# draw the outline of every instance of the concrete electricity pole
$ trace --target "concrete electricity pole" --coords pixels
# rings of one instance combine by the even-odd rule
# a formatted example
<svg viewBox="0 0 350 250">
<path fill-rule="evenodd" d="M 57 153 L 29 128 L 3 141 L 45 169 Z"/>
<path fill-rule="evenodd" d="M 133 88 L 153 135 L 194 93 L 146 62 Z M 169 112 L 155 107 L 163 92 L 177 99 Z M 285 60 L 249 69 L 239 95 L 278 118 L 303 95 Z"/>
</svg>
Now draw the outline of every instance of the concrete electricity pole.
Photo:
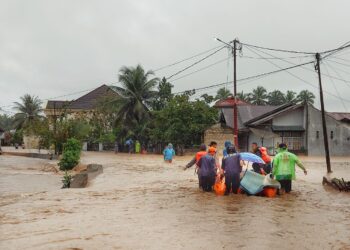
<svg viewBox="0 0 350 250">
<path fill-rule="evenodd" d="M 327 168 L 327 172 L 330 173 L 332 172 L 331 167 L 329 149 L 328 140 L 328 136 L 326 122 L 324 104 L 323 93 L 321 80 L 320 61 L 320 54 L 318 53 L 316 53 L 316 61 L 317 59 L 316 69 L 318 73 L 319 84 L 320 96 L 321 109 L 322 123 L 323 130 L 324 144 L 326 159 Z"/>
</svg>

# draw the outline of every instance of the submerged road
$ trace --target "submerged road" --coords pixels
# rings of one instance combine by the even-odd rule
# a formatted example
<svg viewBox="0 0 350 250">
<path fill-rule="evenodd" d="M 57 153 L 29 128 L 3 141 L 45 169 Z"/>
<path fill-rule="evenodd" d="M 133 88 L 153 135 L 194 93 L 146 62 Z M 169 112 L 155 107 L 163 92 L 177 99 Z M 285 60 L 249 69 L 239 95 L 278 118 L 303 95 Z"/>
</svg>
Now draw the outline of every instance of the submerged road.
<svg viewBox="0 0 350 250">
<path fill-rule="evenodd" d="M 60 189 L 62 175 L 53 172 L 51 161 L 13 156 L 0 156 L 0 249 L 197 249 L 296 249 L 350 249 L 350 197 L 348 193 L 340 193 L 321 185 L 322 176 L 325 171 L 323 159 L 304 158 L 309 172 L 309 176 L 303 176 L 302 171 L 298 170 L 293 193 L 278 198 L 250 197 L 243 195 L 231 195 L 227 197 L 218 197 L 213 193 L 204 193 L 198 189 L 197 179 L 193 169 L 183 171 L 181 167 L 191 158 L 187 157 L 177 157 L 173 164 L 164 164 L 161 156 L 147 155 L 135 155 L 104 153 L 83 153 L 82 163 L 96 163 L 104 165 L 104 172 L 95 179 L 85 189 Z M 334 175 L 350 179 L 350 158 L 344 158 L 333 163 Z"/>
</svg>

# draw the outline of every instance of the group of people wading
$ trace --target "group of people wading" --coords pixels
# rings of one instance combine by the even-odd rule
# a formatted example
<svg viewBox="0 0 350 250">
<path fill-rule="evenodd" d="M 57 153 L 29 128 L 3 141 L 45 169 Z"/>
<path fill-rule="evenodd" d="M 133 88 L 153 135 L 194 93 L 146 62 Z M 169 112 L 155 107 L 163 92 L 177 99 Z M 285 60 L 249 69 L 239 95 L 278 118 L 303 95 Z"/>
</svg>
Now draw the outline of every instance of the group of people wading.
<svg viewBox="0 0 350 250">
<path fill-rule="evenodd" d="M 215 183 L 225 180 L 226 189 L 225 190 L 225 195 L 229 195 L 230 191 L 236 195 L 239 191 L 242 168 L 245 164 L 234 145 L 229 141 L 225 141 L 225 147 L 223 151 L 223 158 L 220 164 L 217 152 L 217 143 L 213 141 L 210 143 L 208 149 L 205 143 L 201 145 L 199 150 L 191 161 L 185 166 L 184 170 L 188 169 L 195 165 L 198 176 L 199 186 L 201 188 L 206 192 L 211 192 Z M 279 194 L 288 193 L 292 190 L 292 180 L 295 180 L 295 163 L 303 170 L 305 175 L 308 173 L 299 159 L 295 154 L 288 152 L 286 143 L 279 144 L 278 152 L 272 161 L 265 147 L 259 147 L 257 143 L 252 143 L 251 147 L 251 151 L 262 159 L 266 164 L 257 163 L 253 163 L 252 167 L 255 172 L 263 175 L 272 174 L 275 179 L 281 183 L 281 189 L 279 190 Z"/>
</svg>

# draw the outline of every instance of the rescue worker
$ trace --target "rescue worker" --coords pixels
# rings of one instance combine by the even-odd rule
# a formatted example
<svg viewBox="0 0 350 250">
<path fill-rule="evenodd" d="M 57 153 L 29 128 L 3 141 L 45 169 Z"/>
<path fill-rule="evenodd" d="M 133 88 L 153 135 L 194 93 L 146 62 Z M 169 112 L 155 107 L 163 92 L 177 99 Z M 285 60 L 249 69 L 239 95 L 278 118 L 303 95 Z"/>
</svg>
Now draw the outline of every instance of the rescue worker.
<svg viewBox="0 0 350 250">
<path fill-rule="evenodd" d="M 226 188 L 225 195 L 229 195 L 232 186 L 232 191 L 235 195 L 236 194 L 238 193 L 238 189 L 240 185 L 240 175 L 244 163 L 241 159 L 240 154 L 236 151 L 235 147 L 231 145 L 227 149 L 227 156 L 222 159 L 222 166 L 221 166 L 224 171 Z"/>
<path fill-rule="evenodd" d="M 199 175 L 201 180 L 201 184 L 203 191 L 207 192 L 211 192 L 212 188 L 215 183 L 216 171 L 217 171 L 216 166 L 215 160 L 216 148 L 212 147 L 209 147 L 208 152 L 208 153 L 200 158 L 198 163 L 199 169 Z"/>
<path fill-rule="evenodd" d="M 265 147 L 259 147 L 257 143 L 255 142 L 253 142 L 251 148 L 253 153 L 258 156 L 264 160 L 265 164 L 253 163 L 252 168 L 253 166 L 254 172 L 261 174 L 267 174 L 271 173 L 271 168 L 272 170 L 271 163 L 271 157 L 268 155 L 267 150 Z"/>
<path fill-rule="evenodd" d="M 292 180 L 296 180 L 295 173 L 295 164 L 296 164 L 303 170 L 305 175 L 307 175 L 307 171 L 299 159 L 295 154 L 288 152 L 286 143 L 282 143 L 280 144 L 279 145 L 279 150 L 278 154 L 274 157 L 273 164 L 273 176 L 274 176 L 276 180 L 280 182 L 281 186 L 280 194 L 286 193 L 290 193 L 292 189 Z"/>
<path fill-rule="evenodd" d="M 201 144 L 200 146 L 200 150 L 198 151 L 194 157 L 184 168 L 184 170 L 186 170 L 196 164 L 196 170 L 195 170 L 198 176 L 199 189 L 200 187 L 201 189 L 201 179 L 199 173 L 198 163 L 201 157 L 202 157 L 207 154 L 206 146 L 205 144 Z"/>
</svg>

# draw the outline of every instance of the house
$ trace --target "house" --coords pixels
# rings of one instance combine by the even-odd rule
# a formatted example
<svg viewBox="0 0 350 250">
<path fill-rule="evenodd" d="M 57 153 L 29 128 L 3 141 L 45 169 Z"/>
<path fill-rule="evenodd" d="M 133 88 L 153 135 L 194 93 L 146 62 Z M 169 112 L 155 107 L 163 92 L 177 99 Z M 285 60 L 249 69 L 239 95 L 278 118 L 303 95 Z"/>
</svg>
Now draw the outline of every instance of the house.
<svg viewBox="0 0 350 250">
<path fill-rule="evenodd" d="M 114 99 L 119 97 L 119 95 L 116 91 L 114 87 L 103 84 L 99 87 L 91 91 L 86 94 L 75 100 L 68 101 L 62 100 L 49 100 L 44 111 L 49 120 L 54 121 L 59 116 L 66 112 L 68 118 L 72 118 L 83 117 L 84 119 L 88 119 L 92 117 L 93 112 L 99 105 L 100 101 Z M 85 150 L 89 147 L 96 149 L 102 150 L 102 143 L 97 145 L 84 142 L 83 146 L 83 150 Z"/>
<path fill-rule="evenodd" d="M 81 114 L 87 114 L 92 111 L 95 110 L 100 101 L 105 98 L 116 98 L 120 96 L 118 94 L 112 86 L 108 86 L 104 84 L 99 87 L 93 90 L 79 98 L 75 100 L 68 101 L 58 100 L 49 100 L 44 111 L 45 115 L 49 118 L 51 118 L 66 112 L 72 116 L 75 116 Z"/>
<path fill-rule="evenodd" d="M 304 153 L 313 156 L 324 155 L 324 148 L 321 118 L 321 112 L 312 105 L 298 104 L 287 104 L 279 106 L 257 106 L 245 103 L 237 103 L 238 116 L 239 148 L 243 151 L 248 151 L 251 143 L 255 142 L 268 148 L 269 152 L 273 154 L 279 143 L 283 142 L 287 144 L 290 151 L 297 153 Z M 334 156 L 345 156 L 350 155 L 350 113 L 326 113 L 326 119 L 329 141 L 330 154 Z M 221 119 L 220 118 L 221 126 L 233 128 L 233 104 L 231 99 L 231 105 L 222 105 L 222 103 L 227 103 L 227 101 L 220 101 L 214 106 L 220 109 Z M 227 134 L 226 138 L 232 141 L 233 135 Z M 208 134 L 210 130 L 215 128 L 211 128 L 205 133 Z"/>
</svg>

